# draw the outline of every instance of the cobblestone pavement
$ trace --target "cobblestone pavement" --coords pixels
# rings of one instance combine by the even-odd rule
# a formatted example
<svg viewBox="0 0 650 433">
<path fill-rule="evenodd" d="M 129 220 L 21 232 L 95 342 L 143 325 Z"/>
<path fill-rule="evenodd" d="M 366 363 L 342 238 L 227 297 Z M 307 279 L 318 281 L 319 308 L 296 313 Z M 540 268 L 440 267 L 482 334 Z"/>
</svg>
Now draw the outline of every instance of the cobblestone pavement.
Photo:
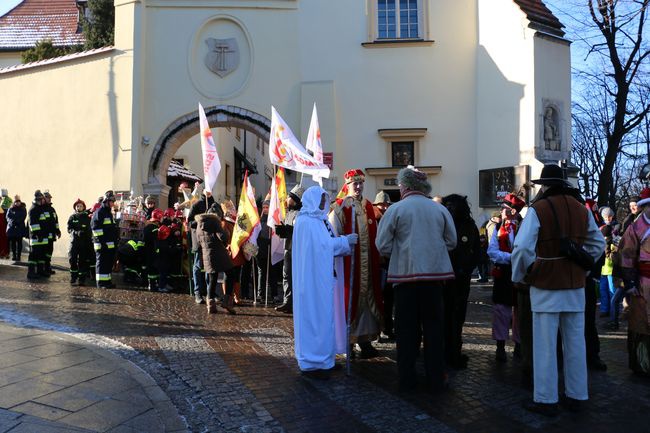
<svg viewBox="0 0 650 433">
<path fill-rule="evenodd" d="M 634 376 L 627 368 L 625 331 L 601 333 L 601 356 L 609 366 L 606 372 L 590 372 L 590 399 L 582 413 L 576 415 L 565 412 L 553 420 L 522 410 L 521 403 L 532 394 L 521 386 L 520 365 L 513 357 L 510 345 L 507 364 L 497 364 L 494 358 L 494 345 L 490 337 L 490 286 L 475 286 L 472 290 L 464 336 L 464 350 L 470 357 L 468 370 L 450 371 L 450 391 L 438 397 L 425 393 L 404 394 L 398 393 L 394 343 L 378 343 L 381 358 L 353 361 L 351 378 L 337 371 L 330 381 L 322 382 L 310 380 L 300 375 L 293 354 L 292 319 L 269 308 L 240 305 L 237 315 L 207 315 L 204 306 L 197 306 L 187 294 L 150 293 L 136 288 L 102 290 L 86 287 L 69 287 L 65 273 L 59 272 L 46 283 L 32 283 L 25 280 L 26 268 L 0 264 L 0 300 L 0 320 L 13 325 L 63 332 L 110 350 L 145 371 L 162 389 L 161 400 L 168 398 L 193 432 L 511 432 L 650 432 L 650 381 Z"/>
</svg>

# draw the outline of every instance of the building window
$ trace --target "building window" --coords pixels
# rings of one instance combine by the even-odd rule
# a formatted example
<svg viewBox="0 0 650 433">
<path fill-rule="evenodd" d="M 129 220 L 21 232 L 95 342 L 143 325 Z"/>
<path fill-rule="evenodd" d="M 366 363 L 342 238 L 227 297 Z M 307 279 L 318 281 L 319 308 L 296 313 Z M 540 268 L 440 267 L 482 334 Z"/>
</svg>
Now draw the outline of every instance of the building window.
<svg viewBox="0 0 650 433">
<path fill-rule="evenodd" d="M 414 141 L 395 141 L 391 143 L 392 167 L 404 167 L 408 165 L 414 165 Z"/>
<path fill-rule="evenodd" d="M 377 0 L 377 35 L 378 39 L 414 39 L 419 37 L 419 25 L 418 0 Z"/>
</svg>

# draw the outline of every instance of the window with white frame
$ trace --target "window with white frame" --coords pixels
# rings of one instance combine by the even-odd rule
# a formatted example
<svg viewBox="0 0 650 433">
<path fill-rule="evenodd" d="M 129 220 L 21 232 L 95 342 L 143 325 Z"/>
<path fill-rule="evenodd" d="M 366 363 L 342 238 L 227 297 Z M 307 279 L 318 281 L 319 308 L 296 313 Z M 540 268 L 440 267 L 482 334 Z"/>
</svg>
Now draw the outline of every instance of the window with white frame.
<svg viewBox="0 0 650 433">
<path fill-rule="evenodd" d="M 414 39 L 421 38 L 420 27 L 420 21 L 418 4 L 419 0 L 377 0 L 377 39 Z"/>
</svg>

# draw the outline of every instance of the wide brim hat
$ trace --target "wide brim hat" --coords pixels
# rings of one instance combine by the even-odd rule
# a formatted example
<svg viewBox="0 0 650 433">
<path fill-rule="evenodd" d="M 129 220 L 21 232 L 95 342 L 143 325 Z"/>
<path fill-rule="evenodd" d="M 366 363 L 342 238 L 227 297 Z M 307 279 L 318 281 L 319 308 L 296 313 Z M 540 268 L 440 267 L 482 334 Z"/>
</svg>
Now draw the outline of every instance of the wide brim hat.
<svg viewBox="0 0 650 433">
<path fill-rule="evenodd" d="M 543 168 L 539 179 L 530 180 L 532 183 L 541 185 L 552 186 L 570 186 L 569 182 L 566 180 L 564 171 L 561 167 L 556 164 L 546 164 Z"/>
<path fill-rule="evenodd" d="M 385 204 L 390 204 L 392 203 L 390 197 L 384 190 L 378 192 L 373 203 L 374 205 Z"/>
</svg>

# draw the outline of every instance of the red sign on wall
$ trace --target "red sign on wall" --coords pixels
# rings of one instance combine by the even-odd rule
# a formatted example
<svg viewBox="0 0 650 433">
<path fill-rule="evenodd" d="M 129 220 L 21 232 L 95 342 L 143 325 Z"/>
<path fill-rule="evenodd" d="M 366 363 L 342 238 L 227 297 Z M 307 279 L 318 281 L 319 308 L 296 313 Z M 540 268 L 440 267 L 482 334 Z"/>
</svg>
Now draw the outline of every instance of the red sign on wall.
<svg viewBox="0 0 650 433">
<path fill-rule="evenodd" d="M 323 162 L 328 166 L 330 170 L 333 170 L 333 152 L 323 152 Z"/>
</svg>

